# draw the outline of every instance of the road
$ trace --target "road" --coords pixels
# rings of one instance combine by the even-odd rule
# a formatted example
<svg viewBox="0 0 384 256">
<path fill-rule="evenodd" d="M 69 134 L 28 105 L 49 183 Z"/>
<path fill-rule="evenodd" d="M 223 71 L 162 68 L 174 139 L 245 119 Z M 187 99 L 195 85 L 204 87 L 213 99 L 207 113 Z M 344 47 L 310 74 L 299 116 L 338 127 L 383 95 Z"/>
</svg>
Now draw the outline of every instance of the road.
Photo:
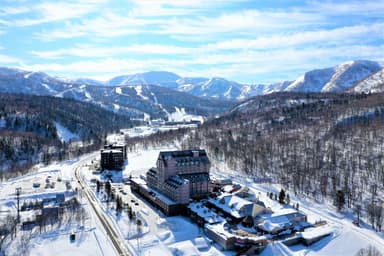
<svg viewBox="0 0 384 256">
<path fill-rule="evenodd" d="M 93 155 L 81 161 L 76 165 L 75 170 L 75 176 L 89 203 L 92 207 L 104 228 L 107 234 L 111 240 L 117 251 L 119 255 L 123 256 L 128 255 L 135 255 L 134 251 L 128 251 L 125 245 L 125 241 L 119 235 L 111 224 L 108 218 L 103 210 L 100 206 L 94 195 L 90 190 L 90 189 L 80 173 L 82 166 L 92 158 L 95 156 Z"/>
</svg>

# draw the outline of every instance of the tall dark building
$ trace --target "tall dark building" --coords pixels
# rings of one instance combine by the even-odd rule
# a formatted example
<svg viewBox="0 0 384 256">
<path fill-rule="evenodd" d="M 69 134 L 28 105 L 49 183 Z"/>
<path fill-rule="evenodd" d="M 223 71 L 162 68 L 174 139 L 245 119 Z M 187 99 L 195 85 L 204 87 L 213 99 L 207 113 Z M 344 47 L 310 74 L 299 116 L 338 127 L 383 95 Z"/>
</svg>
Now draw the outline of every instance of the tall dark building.
<svg viewBox="0 0 384 256">
<path fill-rule="evenodd" d="M 108 170 L 122 170 L 123 165 L 125 160 L 127 160 L 127 154 L 126 145 L 120 144 L 112 144 L 110 145 L 105 145 L 103 150 L 102 148 L 101 152 L 101 156 L 100 165 L 102 169 L 103 170 L 107 169 Z"/>
</svg>

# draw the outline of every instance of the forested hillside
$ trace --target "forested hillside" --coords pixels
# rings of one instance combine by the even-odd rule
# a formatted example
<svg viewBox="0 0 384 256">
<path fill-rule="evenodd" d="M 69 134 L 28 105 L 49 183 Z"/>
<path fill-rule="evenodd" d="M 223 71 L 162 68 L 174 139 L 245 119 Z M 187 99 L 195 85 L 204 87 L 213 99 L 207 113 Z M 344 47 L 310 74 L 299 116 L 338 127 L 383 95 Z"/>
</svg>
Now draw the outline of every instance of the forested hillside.
<svg viewBox="0 0 384 256">
<path fill-rule="evenodd" d="M 132 125 L 127 117 L 120 116 L 89 103 L 81 102 L 69 99 L 64 99 L 46 96 L 37 96 L 17 94 L 0 94 L 0 147 L 1 175 L 11 175 L 19 171 L 24 171 L 33 164 L 42 161 L 47 163 L 53 160 L 61 160 L 71 156 L 77 155 L 88 151 L 97 149 L 103 142 L 104 138 L 107 133 L 115 132 L 122 128 L 130 127 Z M 62 137 L 60 133 L 59 129 L 63 129 L 75 137 L 71 140 Z"/>
<path fill-rule="evenodd" d="M 317 200 L 332 200 L 339 210 L 345 207 L 353 209 L 359 214 L 363 211 L 368 221 L 378 230 L 383 222 L 383 209 L 382 205 L 384 184 L 384 94 L 353 94 L 279 93 L 254 98 L 240 104 L 224 116 L 207 122 L 196 131 L 181 131 L 163 135 L 166 142 L 170 136 L 177 136 L 185 147 L 201 147 L 207 149 L 213 162 L 221 162 L 251 178 L 269 178 L 293 193 L 307 196 Z M 161 138 L 152 137 L 149 141 L 154 143 Z"/>
</svg>

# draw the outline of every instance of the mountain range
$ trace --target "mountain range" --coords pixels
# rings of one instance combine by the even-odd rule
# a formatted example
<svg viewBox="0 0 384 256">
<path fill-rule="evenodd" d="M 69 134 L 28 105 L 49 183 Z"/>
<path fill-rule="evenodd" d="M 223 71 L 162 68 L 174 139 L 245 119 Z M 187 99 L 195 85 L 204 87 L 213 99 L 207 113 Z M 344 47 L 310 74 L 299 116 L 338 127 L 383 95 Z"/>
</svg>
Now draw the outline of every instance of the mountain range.
<svg viewBox="0 0 384 256">
<path fill-rule="evenodd" d="M 73 82 L 87 82 L 96 85 L 118 86 L 127 85 L 155 85 L 184 92 L 201 97 L 208 97 L 221 99 L 242 100 L 254 96 L 284 91 L 307 92 L 342 92 L 346 91 L 361 92 L 369 92 L 372 86 L 376 91 L 381 91 L 380 86 L 383 82 L 383 66 L 377 62 L 366 60 L 357 60 L 343 63 L 333 67 L 312 70 L 307 72 L 293 81 L 283 81 L 278 83 L 268 84 L 244 84 L 217 77 L 210 78 L 200 77 L 182 77 L 174 73 L 165 71 L 153 71 L 128 75 L 117 76 L 109 80 L 104 82 L 88 80 L 73 80 Z"/>
<path fill-rule="evenodd" d="M 88 79 L 74 80 L 53 77 L 41 72 L 33 72 L 15 69 L 5 68 L 0 68 L 0 93 L 19 93 L 67 98 L 93 103 L 116 113 L 123 114 L 132 118 L 168 118 L 172 113 L 182 109 L 189 114 L 203 116 L 209 116 L 224 112 L 233 105 L 234 101 L 209 98 L 203 98 L 191 95 L 187 93 L 155 85 L 118 85 L 114 86 Z"/>
<path fill-rule="evenodd" d="M 107 81 L 101 81 L 85 78 L 78 79 L 53 77 L 41 72 L 36 72 L 7 68 L 0 68 L 0 92 L 21 93 L 40 95 L 45 95 L 75 99 L 93 103 L 109 110 L 136 118 L 150 117 L 155 118 L 168 118 L 170 114 L 180 109 L 184 109 L 186 113 L 195 115 L 206 116 L 215 115 L 226 111 L 237 102 L 254 96 L 269 94 L 275 92 L 371 92 L 380 92 L 384 90 L 384 67 L 377 62 L 365 60 L 358 60 L 343 63 L 334 67 L 312 70 L 307 72 L 294 81 L 286 81 L 270 84 L 244 84 L 217 77 L 210 78 L 200 77 L 182 77 L 174 73 L 165 71 L 153 71 L 128 75 L 117 76 Z"/>
</svg>

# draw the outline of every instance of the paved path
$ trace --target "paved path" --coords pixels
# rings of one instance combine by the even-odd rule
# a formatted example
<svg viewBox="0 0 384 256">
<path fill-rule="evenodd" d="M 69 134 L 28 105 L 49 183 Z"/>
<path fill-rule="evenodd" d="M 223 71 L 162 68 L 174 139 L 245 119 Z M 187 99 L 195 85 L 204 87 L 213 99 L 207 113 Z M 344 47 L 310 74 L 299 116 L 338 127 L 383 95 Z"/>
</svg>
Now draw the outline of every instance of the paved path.
<svg viewBox="0 0 384 256">
<path fill-rule="evenodd" d="M 122 256 L 135 255 L 135 252 L 129 252 L 124 244 L 124 241 L 116 231 L 110 223 L 105 213 L 100 206 L 94 195 L 90 190 L 80 173 L 80 171 L 84 163 L 90 160 L 88 158 L 79 162 L 75 169 L 75 176 L 89 203 L 92 207 L 104 228 L 107 234 L 115 247 L 118 254 Z"/>
</svg>

